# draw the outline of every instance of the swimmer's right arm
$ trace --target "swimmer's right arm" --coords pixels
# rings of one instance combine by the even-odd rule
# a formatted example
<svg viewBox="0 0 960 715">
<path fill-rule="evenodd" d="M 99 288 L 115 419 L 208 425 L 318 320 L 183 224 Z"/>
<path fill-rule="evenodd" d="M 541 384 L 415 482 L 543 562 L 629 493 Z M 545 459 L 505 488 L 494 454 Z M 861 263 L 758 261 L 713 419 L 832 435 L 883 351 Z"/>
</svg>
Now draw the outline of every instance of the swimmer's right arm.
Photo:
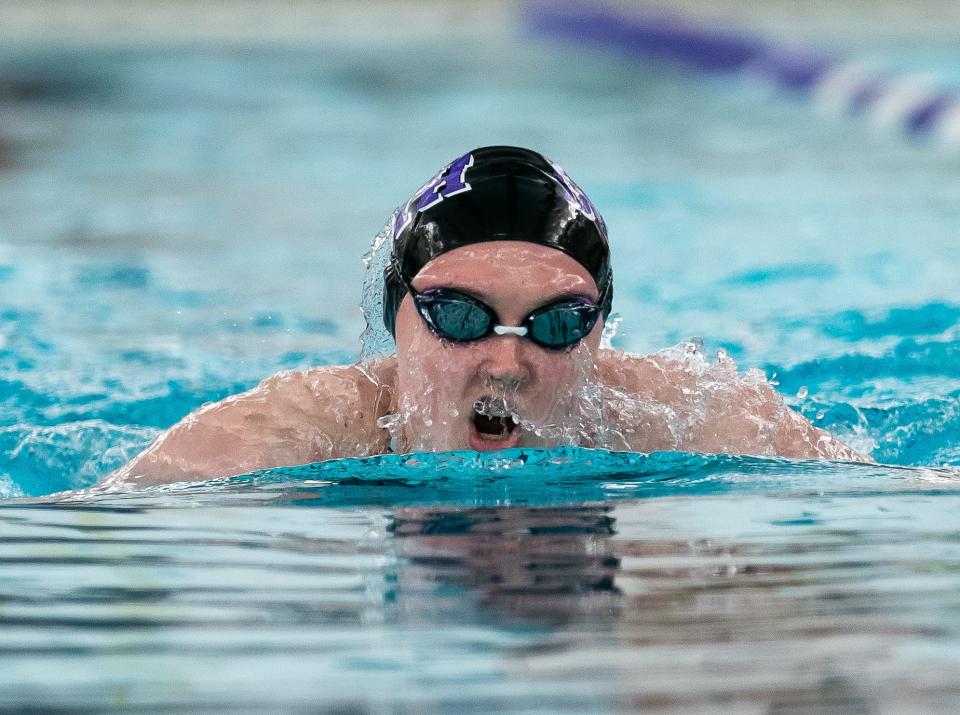
<svg viewBox="0 0 960 715">
<path fill-rule="evenodd" d="M 389 436 L 375 424 L 385 393 L 370 376 L 356 366 L 329 366 L 300 371 L 285 371 L 266 379 L 253 389 L 201 407 L 158 436 L 150 446 L 125 466 L 105 478 L 103 485 L 128 484 L 156 484 L 233 475 L 272 467 L 302 464 L 347 456 L 361 456 L 389 451 Z"/>
</svg>

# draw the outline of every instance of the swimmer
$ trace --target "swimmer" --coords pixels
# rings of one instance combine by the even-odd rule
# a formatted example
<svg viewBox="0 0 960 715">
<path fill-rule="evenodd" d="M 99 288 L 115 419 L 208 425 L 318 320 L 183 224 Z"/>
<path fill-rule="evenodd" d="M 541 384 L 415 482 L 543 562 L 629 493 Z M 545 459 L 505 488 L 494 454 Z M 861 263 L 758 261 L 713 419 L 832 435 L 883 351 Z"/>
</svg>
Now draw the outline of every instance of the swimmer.
<svg viewBox="0 0 960 715">
<path fill-rule="evenodd" d="M 442 169 L 395 213 L 389 234 L 389 259 L 383 274 L 382 323 L 395 340 L 397 354 L 374 361 L 281 372 L 248 391 L 198 409 L 161 434 L 144 452 L 106 479 L 106 484 L 146 484 L 203 479 L 338 458 L 416 451 L 478 450 L 575 445 L 644 452 L 665 450 L 865 461 L 858 453 L 789 408 L 758 370 L 741 376 L 729 359 L 710 364 L 695 350 L 673 349 L 646 356 L 627 354 L 602 343 L 603 326 L 612 306 L 613 280 L 606 226 L 595 206 L 559 166 L 534 151 L 513 147 L 484 147 L 465 154 Z"/>
</svg>

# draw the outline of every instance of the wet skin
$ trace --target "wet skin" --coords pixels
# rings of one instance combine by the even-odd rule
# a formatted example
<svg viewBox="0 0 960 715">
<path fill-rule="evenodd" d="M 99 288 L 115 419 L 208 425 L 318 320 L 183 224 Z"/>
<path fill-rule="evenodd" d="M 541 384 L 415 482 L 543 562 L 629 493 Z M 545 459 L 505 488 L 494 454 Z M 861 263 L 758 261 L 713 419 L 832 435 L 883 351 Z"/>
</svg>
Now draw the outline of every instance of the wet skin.
<svg viewBox="0 0 960 715">
<path fill-rule="evenodd" d="M 405 422 L 400 445 L 404 451 L 465 449 L 491 450 L 522 446 L 544 446 L 544 437 L 518 427 L 500 435 L 476 429 L 473 407 L 478 400 L 500 400 L 508 410 L 537 425 L 552 424 L 574 409 L 575 387 L 593 373 L 602 330 L 600 321 L 580 344 L 567 349 L 549 350 L 517 334 L 496 335 L 463 344 L 439 339 L 419 316 L 409 295 L 402 301 L 397 318 L 397 389 L 401 412 L 412 406 L 420 406 Z M 455 290 L 479 299 L 495 310 L 501 325 L 518 326 L 533 310 L 565 298 L 585 298 L 594 303 L 599 295 L 594 280 L 580 264 L 562 252 L 542 246 L 514 241 L 498 241 L 460 248 L 435 258 L 415 278 L 413 285 L 419 293 L 440 287 Z"/>
<path fill-rule="evenodd" d="M 200 479 L 331 459 L 391 452 L 391 435 L 377 422 L 390 413 L 404 415 L 394 436 L 399 451 L 483 450 L 570 443 L 546 427 L 569 423 L 581 429 L 579 444 L 642 452 L 676 450 L 817 459 L 864 460 L 862 456 L 785 406 L 770 384 L 756 377 L 738 375 L 735 366 L 722 363 L 696 365 L 668 351 L 642 357 L 600 347 L 601 324 L 570 350 L 547 350 L 517 335 L 492 336 L 467 344 L 441 340 L 428 329 L 407 295 L 397 312 L 397 355 L 376 364 L 320 367 L 279 373 L 249 391 L 200 408 L 160 435 L 144 452 L 100 483 L 106 487 Z M 572 258 L 555 249 L 520 242 L 496 241 L 455 249 L 429 262 L 412 281 L 419 292 L 441 287 L 469 293 L 495 309 L 501 325 L 518 326 L 530 312 L 557 299 L 576 296 L 597 300 L 597 287 L 588 272 Z M 474 413 L 475 402 L 486 399 L 501 413 L 516 413 L 527 425 L 491 434 Z M 584 386 L 599 387 L 603 413 L 582 414 Z M 595 442 L 590 434 L 591 420 L 613 426 L 609 437 Z"/>
</svg>

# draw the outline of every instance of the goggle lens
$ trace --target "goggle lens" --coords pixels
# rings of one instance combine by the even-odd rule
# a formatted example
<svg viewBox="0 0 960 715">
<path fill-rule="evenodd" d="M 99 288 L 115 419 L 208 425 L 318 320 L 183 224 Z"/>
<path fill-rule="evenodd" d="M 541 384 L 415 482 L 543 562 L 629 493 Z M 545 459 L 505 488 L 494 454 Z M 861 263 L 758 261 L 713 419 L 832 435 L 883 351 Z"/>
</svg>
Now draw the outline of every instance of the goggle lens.
<svg viewBox="0 0 960 715">
<path fill-rule="evenodd" d="M 460 342 L 476 340 L 488 335 L 495 321 L 494 317 L 488 314 L 481 305 L 465 296 L 445 295 L 425 295 L 424 305 L 429 315 L 431 325 L 440 336 L 450 340 Z"/>
<path fill-rule="evenodd" d="M 415 305 L 430 327 L 439 337 L 455 342 L 466 342 L 480 339 L 491 335 L 497 322 L 496 313 L 483 303 L 469 296 L 444 289 L 435 289 L 422 294 L 413 293 Z M 592 304 L 577 300 L 566 300 L 535 310 L 524 322 L 531 340 L 542 347 L 552 349 L 562 349 L 574 344 L 590 333 L 600 314 L 600 308 Z"/>
<path fill-rule="evenodd" d="M 570 301 L 549 306 L 532 314 L 528 320 L 531 340 L 543 346 L 553 348 L 566 347 L 584 338 L 592 329 L 598 317 L 598 307 L 578 301 Z"/>
</svg>

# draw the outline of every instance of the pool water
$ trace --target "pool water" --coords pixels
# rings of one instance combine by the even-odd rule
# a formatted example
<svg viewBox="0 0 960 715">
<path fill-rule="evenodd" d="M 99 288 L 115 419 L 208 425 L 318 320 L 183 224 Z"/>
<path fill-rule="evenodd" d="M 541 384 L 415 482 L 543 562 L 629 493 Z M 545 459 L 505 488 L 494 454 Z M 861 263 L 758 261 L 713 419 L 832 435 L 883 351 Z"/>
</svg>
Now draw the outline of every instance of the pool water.
<svg viewBox="0 0 960 715">
<path fill-rule="evenodd" d="M 960 311 L 957 158 L 844 119 L 818 117 L 808 106 L 724 77 L 700 78 L 668 65 L 636 63 L 503 28 L 495 35 L 396 36 L 365 46 L 353 35 L 315 43 L 9 43 L 0 50 L 0 632 L 0 710 L 33 706 L 56 711 L 531 711 L 955 712 L 960 698 Z M 278 369 L 352 361 L 359 351 L 361 256 L 394 207 L 444 163 L 471 147 L 497 143 L 530 145 L 562 163 L 603 212 L 612 233 L 620 348 L 645 353 L 698 337 L 709 355 L 723 348 L 740 366 L 764 368 L 791 406 L 886 466 L 853 465 L 681 454 L 628 455 L 569 449 L 348 460 L 126 494 L 51 494 L 90 486 L 193 408 L 250 386 Z M 870 51 L 893 67 L 919 67 L 949 75 L 958 53 L 904 39 Z M 850 24 L 850 47 L 867 43 Z"/>
</svg>

